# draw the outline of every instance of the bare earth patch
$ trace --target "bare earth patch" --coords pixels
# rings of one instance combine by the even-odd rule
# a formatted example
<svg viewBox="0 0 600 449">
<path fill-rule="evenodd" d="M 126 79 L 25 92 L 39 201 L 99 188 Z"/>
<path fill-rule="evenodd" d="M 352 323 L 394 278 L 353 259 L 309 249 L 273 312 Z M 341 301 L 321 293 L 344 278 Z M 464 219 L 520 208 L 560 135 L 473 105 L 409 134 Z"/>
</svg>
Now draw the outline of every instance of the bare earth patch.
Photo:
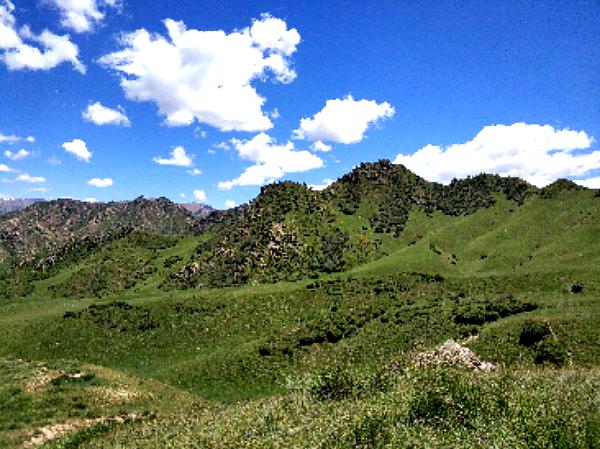
<svg viewBox="0 0 600 449">
<path fill-rule="evenodd" d="M 95 424 L 114 423 L 121 424 L 129 420 L 137 419 L 137 416 L 132 414 L 125 416 L 105 417 L 90 419 L 75 420 L 67 423 L 56 424 L 40 428 L 36 435 L 32 436 L 30 440 L 24 443 L 24 447 L 31 448 L 40 446 L 48 442 L 59 438 L 67 434 L 83 428 L 89 427 Z"/>
</svg>

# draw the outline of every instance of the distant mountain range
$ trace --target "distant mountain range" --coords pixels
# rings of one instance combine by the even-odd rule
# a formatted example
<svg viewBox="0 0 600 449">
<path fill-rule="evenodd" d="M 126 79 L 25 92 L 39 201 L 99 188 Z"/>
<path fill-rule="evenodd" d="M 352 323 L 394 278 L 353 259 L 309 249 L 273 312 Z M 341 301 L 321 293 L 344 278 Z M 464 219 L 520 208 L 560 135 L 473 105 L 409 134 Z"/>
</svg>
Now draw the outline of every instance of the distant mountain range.
<svg viewBox="0 0 600 449">
<path fill-rule="evenodd" d="M 18 212 L 35 203 L 42 202 L 46 201 L 43 199 L 0 199 L 0 216 L 12 212 Z"/>
<path fill-rule="evenodd" d="M 483 174 L 443 185 L 425 180 L 403 166 L 383 160 L 373 163 L 363 163 L 322 191 L 315 191 L 302 184 L 286 181 L 264 186 L 257 197 L 248 204 L 224 211 L 216 211 L 203 204 L 176 204 L 165 198 L 152 199 L 140 198 L 126 202 L 91 203 L 67 199 L 33 203 L 27 209 L 0 216 L 0 269 L 7 294 L 13 294 L 31 285 L 32 279 L 44 278 L 76 263 L 90 271 L 75 277 L 95 284 L 94 291 L 118 291 L 149 277 L 154 277 L 153 284 L 165 290 L 257 284 L 317 277 L 322 273 L 342 272 L 385 257 L 394 248 L 411 247 L 425 238 L 426 229 L 456 217 L 465 217 L 509 203 L 510 212 L 520 210 L 523 220 L 530 220 L 544 233 L 543 222 L 534 218 L 536 214 L 542 216 L 557 207 L 556 199 L 570 194 L 573 198 L 565 203 L 572 216 L 593 217 L 600 192 L 583 188 L 567 180 L 559 180 L 541 190 L 521 179 Z M 425 250 L 453 265 L 458 263 L 455 254 L 439 248 L 434 239 Z M 469 261 L 483 265 L 502 249 L 498 245 Z M 492 221 L 494 231 L 506 229 L 513 225 L 505 218 Z M 584 220 L 577 229 L 592 232 L 591 224 Z M 469 231 L 458 226 L 455 232 L 479 232 L 479 228 Z M 78 294 L 86 294 L 88 287 L 77 286 Z M 178 246 L 161 256 L 163 250 L 174 245 Z M 578 203 L 589 205 L 580 211 Z M 15 202 L 12 210 L 25 203 Z"/>
</svg>

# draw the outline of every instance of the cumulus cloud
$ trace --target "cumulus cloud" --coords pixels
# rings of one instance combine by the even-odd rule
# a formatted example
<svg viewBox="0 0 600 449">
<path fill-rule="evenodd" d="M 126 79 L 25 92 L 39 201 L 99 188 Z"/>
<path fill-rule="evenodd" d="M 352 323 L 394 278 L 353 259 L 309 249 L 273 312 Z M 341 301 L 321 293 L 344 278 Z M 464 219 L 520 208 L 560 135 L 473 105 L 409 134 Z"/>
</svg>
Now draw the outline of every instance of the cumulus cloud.
<svg viewBox="0 0 600 449">
<path fill-rule="evenodd" d="M 592 177 L 585 179 L 577 179 L 573 181 L 576 182 L 576 183 L 587 188 L 594 189 L 600 189 L 600 176 L 596 177 Z"/>
<path fill-rule="evenodd" d="M 118 7 L 120 3 L 116 0 L 45 0 L 59 9 L 61 16 L 61 24 L 65 27 L 79 33 L 87 32 L 92 30 L 94 26 L 103 20 L 105 16 L 104 10 L 109 7 Z"/>
<path fill-rule="evenodd" d="M 327 152 L 331 150 L 333 146 L 329 145 L 328 145 L 323 142 L 319 140 L 315 142 L 311 145 L 311 149 L 314 151 L 318 151 Z"/>
<path fill-rule="evenodd" d="M 234 208 L 236 206 L 236 202 L 233 200 L 226 200 L 225 203 L 225 207 L 229 209 L 232 208 Z"/>
<path fill-rule="evenodd" d="M 320 158 L 305 150 L 296 150 L 293 143 L 288 141 L 285 145 L 278 145 L 275 140 L 265 133 L 260 133 L 250 140 L 244 140 L 232 139 L 231 142 L 241 158 L 255 163 L 246 169 L 239 177 L 232 180 L 219 183 L 218 187 L 222 190 L 228 190 L 236 186 L 261 185 L 272 182 L 288 173 L 303 172 L 322 167 L 324 163 Z"/>
<path fill-rule="evenodd" d="M 22 137 L 14 135 L 5 135 L 2 133 L 0 133 L 0 143 L 4 143 L 11 144 L 18 143 L 24 141 L 25 141 L 29 143 L 34 143 L 35 141 L 35 137 L 31 136 L 27 137 Z M 1 37 L 0 35 L 0 39 L 1 41 Z"/>
<path fill-rule="evenodd" d="M 84 120 L 88 121 L 100 126 L 107 125 L 113 125 L 130 126 L 130 121 L 120 106 L 119 110 L 113 109 L 103 106 L 99 101 L 93 104 L 90 104 L 82 114 Z"/>
<path fill-rule="evenodd" d="M 15 170 L 10 168 L 10 167 L 4 164 L 0 164 L 0 172 L 4 172 L 7 173 L 14 172 Z"/>
<path fill-rule="evenodd" d="M 24 69 L 35 70 L 49 70 L 65 62 L 70 62 L 76 70 L 83 74 L 86 70 L 85 66 L 79 61 L 79 47 L 70 41 L 69 35 L 60 36 L 45 30 L 39 35 L 34 34 L 27 25 L 18 28 L 13 12 L 15 8 L 11 0 L 0 0 L 0 61 L 4 62 L 10 70 L 20 70 Z"/>
<path fill-rule="evenodd" d="M 80 139 L 74 139 L 73 141 L 64 143 L 62 146 L 65 151 L 74 155 L 78 158 L 77 159 L 85 162 L 89 162 L 92 156 L 92 152 L 88 150 L 86 142 Z"/>
<path fill-rule="evenodd" d="M 46 181 L 47 180 L 43 177 L 39 176 L 32 176 L 26 173 L 23 173 L 16 178 L 16 181 L 30 183 L 45 183 Z"/>
<path fill-rule="evenodd" d="M 193 195 L 196 201 L 201 202 L 205 202 L 207 198 L 206 194 L 205 194 L 204 190 L 194 190 L 193 193 Z"/>
<path fill-rule="evenodd" d="M 537 186 L 544 186 L 561 177 L 580 177 L 592 170 L 600 168 L 600 151 L 585 152 L 579 151 L 590 148 L 594 140 L 583 131 L 576 131 L 568 129 L 556 129 L 549 125 L 517 123 L 510 125 L 493 125 L 484 127 L 470 142 L 451 145 L 445 148 L 430 144 L 409 155 L 399 154 L 393 163 L 402 164 L 426 179 L 448 184 L 453 178 L 462 178 L 484 172 L 508 176 L 520 177 Z"/>
<path fill-rule="evenodd" d="M 193 169 L 189 170 L 188 169 L 187 173 L 192 175 L 195 176 L 201 175 L 203 173 L 200 169 L 196 168 Z"/>
<path fill-rule="evenodd" d="M 266 14 L 259 20 L 255 20 L 251 26 L 228 34 L 223 31 L 205 31 L 190 29 L 182 22 L 169 19 L 164 21 L 168 33 L 167 37 L 141 29 L 122 37 L 123 50 L 102 56 L 100 63 L 122 74 L 121 85 L 128 99 L 139 101 L 150 101 L 156 103 L 160 114 L 166 116 L 166 124 L 170 126 L 184 126 L 192 124 L 196 120 L 224 131 L 257 131 L 269 129 L 274 125 L 262 109 L 266 100 L 254 89 L 253 82 L 266 80 L 269 76 L 282 83 L 289 83 L 296 77 L 290 59 L 300 41 L 300 34 L 294 29 L 289 29 L 284 21 Z"/>
<path fill-rule="evenodd" d="M 303 118 L 300 123 L 300 127 L 294 131 L 294 136 L 299 139 L 306 139 L 318 142 L 321 147 L 325 141 L 346 144 L 358 143 L 363 139 L 365 133 L 371 124 L 383 119 L 392 117 L 396 110 L 387 102 L 378 104 L 375 100 L 355 100 L 349 94 L 346 98 L 327 100 L 325 107 L 312 118 Z"/>
<path fill-rule="evenodd" d="M 7 150 L 4 152 L 4 156 L 11 160 L 16 161 L 24 159 L 31 155 L 30 151 L 23 149 L 18 150 L 20 151 L 14 152 Z"/>
<path fill-rule="evenodd" d="M 325 189 L 331 185 L 331 184 L 335 181 L 327 178 L 323 180 L 321 184 L 312 184 L 308 185 L 309 188 L 313 190 L 320 191 Z"/>
<path fill-rule="evenodd" d="M 157 157 L 153 158 L 154 162 L 160 165 L 168 165 L 184 167 L 189 167 L 193 166 L 193 162 L 192 158 L 186 152 L 185 147 L 179 146 L 175 147 L 171 153 L 171 157 L 169 158 Z"/>
<path fill-rule="evenodd" d="M 109 187 L 113 185 L 113 180 L 110 178 L 93 178 L 88 181 L 87 184 L 94 187 L 103 188 Z"/>
</svg>

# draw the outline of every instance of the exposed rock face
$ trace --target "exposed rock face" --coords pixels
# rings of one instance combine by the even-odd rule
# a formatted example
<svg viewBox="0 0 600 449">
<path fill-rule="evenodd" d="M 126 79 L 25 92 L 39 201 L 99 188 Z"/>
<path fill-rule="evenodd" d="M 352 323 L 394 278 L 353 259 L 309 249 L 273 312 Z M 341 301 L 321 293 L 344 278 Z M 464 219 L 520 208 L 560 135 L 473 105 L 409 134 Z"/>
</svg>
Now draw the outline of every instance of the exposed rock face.
<svg viewBox="0 0 600 449">
<path fill-rule="evenodd" d="M 197 220 L 188 211 L 165 198 L 151 200 L 140 197 L 133 201 L 104 203 L 90 203 L 69 199 L 63 199 L 42 203 L 37 203 L 22 211 L 0 218 L 0 247 L 5 247 L 4 256 L 11 255 L 19 264 L 42 258 L 51 259 L 69 248 L 80 250 L 82 246 L 100 243 L 125 234 L 133 230 L 166 235 L 181 235 L 193 233 Z"/>
<path fill-rule="evenodd" d="M 217 210 L 209 205 L 201 203 L 180 203 L 181 206 L 191 213 L 194 217 L 204 218 L 208 217 L 213 211 Z"/>
<path fill-rule="evenodd" d="M 476 354 L 468 348 L 461 345 L 453 340 L 448 340 L 439 347 L 433 350 L 417 354 L 414 360 L 417 365 L 437 365 L 456 366 L 478 371 L 492 371 L 497 369 L 496 365 L 489 362 L 485 362 L 478 358 Z"/>
</svg>

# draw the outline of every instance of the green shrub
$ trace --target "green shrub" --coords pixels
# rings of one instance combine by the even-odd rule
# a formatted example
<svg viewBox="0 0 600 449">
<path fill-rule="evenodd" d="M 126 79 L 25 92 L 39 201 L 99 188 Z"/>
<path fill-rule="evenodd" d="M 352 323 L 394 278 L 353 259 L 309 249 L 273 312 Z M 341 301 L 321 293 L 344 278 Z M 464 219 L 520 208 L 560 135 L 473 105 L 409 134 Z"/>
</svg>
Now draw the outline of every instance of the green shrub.
<svg viewBox="0 0 600 449">
<path fill-rule="evenodd" d="M 355 379 L 349 371 L 339 366 L 326 369 L 316 376 L 315 382 L 310 386 L 310 392 L 317 400 L 321 401 L 340 400 L 348 398 L 352 396 L 354 392 L 356 384 Z"/>
<path fill-rule="evenodd" d="M 522 329 L 519 337 L 519 341 L 521 345 L 525 346 L 530 347 L 541 341 L 548 336 L 552 335 L 552 330 L 549 323 L 540 321 L 528 320 L 524 325 Z"/>
<path fill-rule="evenodd" d="M 568 350 L 565 344 L 557 339 L 547 335 L 544 339 L 537 344 L 535 350 L 536 350 L 535 361 L 538 364 L 548 363 L 560 367 L 565 366 L 568 362 Z"/>
</svg>

